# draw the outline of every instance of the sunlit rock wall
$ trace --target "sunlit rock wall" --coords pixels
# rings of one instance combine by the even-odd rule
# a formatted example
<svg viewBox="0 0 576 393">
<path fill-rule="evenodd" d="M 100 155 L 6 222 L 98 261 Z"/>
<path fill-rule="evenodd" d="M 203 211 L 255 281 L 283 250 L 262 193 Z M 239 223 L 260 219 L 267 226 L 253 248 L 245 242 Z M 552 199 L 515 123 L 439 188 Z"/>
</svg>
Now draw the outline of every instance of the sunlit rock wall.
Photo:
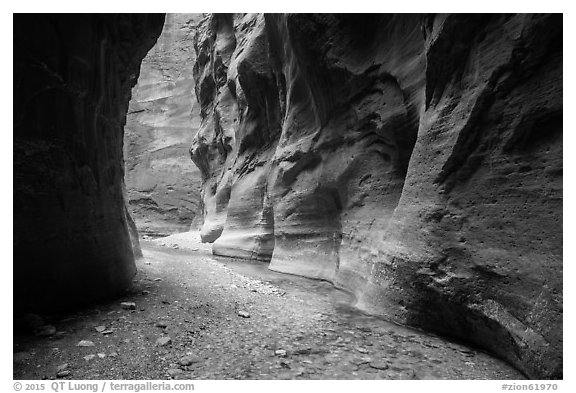
<svg viewBox="0 0 576 393">
<path fill-rule="evenodd" d="M 156 236 L 187 231 L 201 223 L 202 210 L 200 196 L 201 177 L 198 169 L 190 160 L 189 149 L 200 122 L 199 107 L 194 94 L 194 80 L 192 71 L 196 57 L 192 43 L 196 26 L 202 18 L 202 14 L 167 14 L 163 30 L 156 44 L 142 61 L 138 82 L 133 89 L 126 122 L 124 145 L 128 207 L 140 233 Z"/>
</svg>

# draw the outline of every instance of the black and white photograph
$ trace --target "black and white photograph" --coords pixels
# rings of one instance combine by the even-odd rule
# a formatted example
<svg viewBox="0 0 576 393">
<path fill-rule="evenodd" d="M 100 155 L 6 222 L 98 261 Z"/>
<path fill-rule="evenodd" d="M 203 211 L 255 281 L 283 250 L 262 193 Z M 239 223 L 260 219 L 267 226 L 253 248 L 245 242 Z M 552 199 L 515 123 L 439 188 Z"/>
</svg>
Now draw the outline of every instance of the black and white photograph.
<svg viewBox="0 0 576 393">
<path fill-rule="evenodd" d="M 453 13 L 332 12 L 327 4 L 323 12 L 199 13 L 13 12 L 12 85 L 12 277 L 11 332 L 3 333 L 12 344 L 12 379 L 6 390 L 83 391 L 93 381 L 109 381 L 103 391 L 114 390 L 114 381 L 164 381 L 172 390 L 205 391 L 198 382 L 216 380 L 381 380 L 380 393 L 389 380 L 501 380 L 487 390 L 557 390 L 564 378 L 563 303 L 563 72 L 564 14 L 556 13 L 457 12 Z M 259 10 L 237 1 L 229 10 Z M 210 11 L 210 2 L 187 7 Z"/>
</svg>

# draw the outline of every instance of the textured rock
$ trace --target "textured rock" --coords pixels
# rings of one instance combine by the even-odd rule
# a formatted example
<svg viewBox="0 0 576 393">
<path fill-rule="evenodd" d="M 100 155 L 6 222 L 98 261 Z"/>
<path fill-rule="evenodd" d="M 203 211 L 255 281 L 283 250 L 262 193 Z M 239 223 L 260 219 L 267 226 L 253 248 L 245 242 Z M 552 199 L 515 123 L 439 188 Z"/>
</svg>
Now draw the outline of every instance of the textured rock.
<svg viewBox="0 0 576 393">
<path fill-rule="evenodd" d="M 561 378 L 562 374 L 562 17 L 557 15 L 264 15 L 241 15 L 213 15 L 202 21 L 194 39 L 197 57 L 193 72 L 203 120 L 190 152 L 203 177 L 204 224 L 201 231 L 202 241 L 213 242 L 214 254 L 269 261 L 273 270 L 327 280 L 356 294 L 359 308 L 399 322 L 470 340 L 501 355 L 529 376 L 540 378 Z"/>
<path fill-rule="evenodd" d="M 187 231 L 199 221 L 198 212 L 201 212 L 200 191 L 201 178 L 198 170 L 189 158 L 188 150 L 199 124 L 199 108 L 194 95 L 194 81 L 192 69 L 195 61 L 195 53 L 192 39 L 196 25 L 201 18 L 202 14 L 167 14 L 164 28 L 156 44 L 142 61 L 138 82 L 133 89 L 125 128 L 124 149 L 128 206 L 140 233 L 157 236 Z"/>
<path fill-rule="evenodd" d="M 14 16 L 14 305 L 14 311 L 58 309 L 117 294 L 129 285 L 135 272 L 134 258 L 128 231 L 122 185 L 124 175 L 122 153 L 123 129 L 131 88 L 136 83 L 140 62 L 161 32 L 163 15 L 57 15 L 38 15 L 20 14 Z"/>
<path fill-rule="evenodd" d="M 273 215 L 267 189 L 267 179 L 277 140 L 280 133 L 281 112 L 275 75 L 268 60 L 268 44 L 263 15 L 251 14 L 243 17 L 228 15 L 214 15 L 201 24 L 196 34 L 197 60 L 195 67 L 196 93 L 201 106 L 202 123 L 191 150 L 192 158 L 202 173 L 203 181 L 204 222 L 201 232 L 202 241 L 214 242 L 214 252 L 220 255 L 269 260 L 274 246 L 273 225 Z M 242 46 L 237 46 L 237 42 L 244 42 Z"/>
</svg>

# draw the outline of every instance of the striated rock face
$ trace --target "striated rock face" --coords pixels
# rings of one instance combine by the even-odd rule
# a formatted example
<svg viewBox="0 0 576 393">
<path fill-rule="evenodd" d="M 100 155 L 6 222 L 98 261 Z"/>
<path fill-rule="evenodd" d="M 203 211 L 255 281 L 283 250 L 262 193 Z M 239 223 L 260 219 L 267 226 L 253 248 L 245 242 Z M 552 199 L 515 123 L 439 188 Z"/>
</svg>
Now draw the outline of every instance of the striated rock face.
<svg viewBox="0 0 576 393">
<path fill-rule="evenodd" d="M 558 15 L 245 15 L 213 15 L 201 22 L 195 37 L 197 59 L 193 71 L 203 120 L 190 152 L 203 177 L 204 224 L 201 231 L 202 241 L 213 242 L 214 254 L 270 261 L 270 269 L 327 280 L 356 294 L 359 308 L 404 323 L 472 341 L 502 356 L 532 378 L 560 378 L 562 374 L 562 17 Z"/>
<path fill-rule="evenodd" d="M 202 173 L 203 183 L 204 223 L 201 233 L 203 241 L 215 242 L 213 251 L 217 254 L 269 260 L 274 246 L 273 226 L 274 220 L 268 189 L 268 177 L 281 130 L 282 106 L 278 92 L 280 87 L 270 61 L 264 19 L 263 15 L 249 15 L 243 18 L 230 15 L 216 15 L 204 21 L 197 32 L 196 39 L 197 61 L 194 68 L 194 74 L 197 81 L 196 93 L 201 106 L 202 123 L 191 151 L 192 158 Z"/>
<path fill-rule="evenodd" d="M 134 257 L 129 236 L 126 209 L 123 196 L 123 171 L 122 148 L 123 129 L 131 88 L 136 83 L 140 62 L 160 34 L 164 19 L 163 15 L 87 15 L 21 15 L 14 15 L 14 311 L 42 311 L 67 307 L 118 293 L 129 285 L 135 272 Z"/>
<path fill-rule="evenodd" d="M 138 83 L 133 89 L 126 122 L 124 152 L 125 157 L 127 198 L 129 209 L 140 232 L 156 236 L 187 231 L 200 220 L 197 213 L 202 211 L 200 197 L 201 177 L 197 168 L 189 159 L 188 150 L 199 124 L 199 107 L 194 95 L 194 82 L 192 69 L 196 58 L 192 40 L 196 25 L 201 18 L 202 14 L 167 14 L 164 28 L 156 44 L 142 61 Z"/>
</svg>

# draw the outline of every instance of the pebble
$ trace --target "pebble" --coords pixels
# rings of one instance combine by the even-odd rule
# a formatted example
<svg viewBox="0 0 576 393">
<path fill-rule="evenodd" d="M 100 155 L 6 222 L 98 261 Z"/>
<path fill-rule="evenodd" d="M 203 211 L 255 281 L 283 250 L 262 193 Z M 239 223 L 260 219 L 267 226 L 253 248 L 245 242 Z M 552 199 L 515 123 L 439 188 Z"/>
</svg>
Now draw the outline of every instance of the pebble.
<svg viewBox="0 0 576 393">
<path fill-rule="evenodd" d="M 170 337 L 166 336 L 167 337 L 161 337 L 156 340 L 156 344 L 161 346 L 165 346 L 171 344 L 172 341 Z"/>
<path fill-rule="evenodd" d="M 83 358 L 87 361 L 89 361 L 93 359 L 93 357 L 94 359 L 96 355 L 92 354 L 86 356 Z"/>
<path fill-rule="evenodd" d="M 385 370 L 389 368 L 389 366 L 387 363 L 379 361 L 374 361 L 369 363 L 369 366 L 372 368 L 380 370 Z"/>
<path fill-rule="evenodd" d="M 129 310 L 135 310 L 136 308 L 136 304 L 132 302 L 122 302 L 120 305 L 122 309 Z"/>
<path fill-rule="evenodd" d="M 106 355 L 103 353 L 99 353 L 96 355 L 100 358 L 104 358 Z"/>
<path fill-rule="evenodd" d="M 165 329 L 167 328 L 167 324 L 164 322 L 157 322 L 155 325 L 155 326 L 160 328 Z"/>
<path fill-rule="evenodd" d="M 60 372 L 66 370 L 68 367 L 68 363 L 63 363 L 65 364 L 60 365 L 57 367 L 57 371 Z"/>
<path fill-rule="evenodd" d="M 249 313 L 243 310 L 238 311 L 238 316 L 245 318 L 249 318 L 252 316 Z"/>
<path fill-rule="evenodd" d="M 89 340 L 82 340 L 76 345 L 79 347 L 90 347 L 95 346 L 94 342 L 93 342 Z"/>
<path fill-rule="evenodd" d="M 180 369 L 176 368 L 171 368 L 173 369 L 168 369 L 167 372 L 171 377 L 174 377 L 183 373 L 184 372 Z"/>
<path fill-rule="evenodd" d="M 101 333 L 105 331 L 106 329 L 106 327 L 104 326 L 96 326 L 95 329 L 97 332 Z"/>
<path fill-rule="evenodd" d="M 276 350 L 275 353 L 276 356 L 285 357 L 287 356 L 287 352 L 284 350 Z"/>
<path fill-rule="evenodd" d="M 104 335 L 109 335 L 115 332 L 112 330 L 105 330 L 101 332 Z"/>
<path fill-rule="evenodd" d="M 62 378 L 70 375 L 72 373 L 68 370 L 63 370 L 65 371 L 61 371 L 56 374 L 57 379 L 58 378 Z"/>
<path fill-rule="evenodd" d="M 37 336 L 44 337 L 48 337 L 54 335 L 56 332 L 56 328 L 52 325 L 44 325 L 37 329 L 35 333 Z"/>
<path fill-rule="evenodd" d="M 200 361 L 201 360 L 197 358 L 192 356 L 185 356 L 178 361 L 178 364 L 182 366 L 188 366 L 194 363 L 196 363 Z"/>
<path fill-rule="evenodd" d="M 150 291 L 146 290 L 144 290 L 140 293 L 142 293 L 142 295 L 146 295 L 150 294 Z"/>
</svg>

